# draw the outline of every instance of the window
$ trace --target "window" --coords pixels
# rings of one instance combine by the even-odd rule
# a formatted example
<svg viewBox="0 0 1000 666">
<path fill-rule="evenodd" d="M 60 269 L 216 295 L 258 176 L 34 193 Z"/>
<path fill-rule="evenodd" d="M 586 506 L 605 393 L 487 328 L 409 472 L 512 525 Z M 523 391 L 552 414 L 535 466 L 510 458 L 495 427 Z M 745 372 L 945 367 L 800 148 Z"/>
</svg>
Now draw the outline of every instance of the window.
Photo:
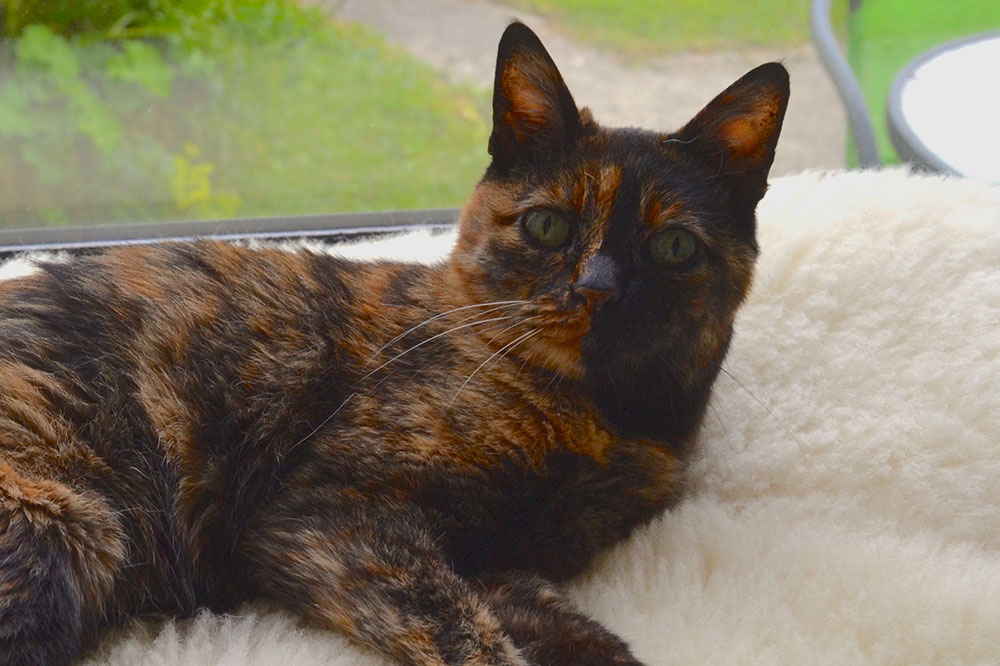
<svg viewBox="0 0 1000 666">
<path fill-rule="evenodd" d="M 517 15 L 539 30 L 578 101 L 605 123 L 675 129 L 742 73 L 764 60 L 783 59 L 793 74 L 793 94 L 774 174 L 844 164 L 845 121 L 839 103 L 808 43 L 808 3 L 804 0 L 690 2 L 678 0 L 510 0 L 506 2 L 447 0 L 141 0 L 0 0 L 0 246 L 53 242 L 81 244 L 158 236 L 178 237 L 214 233 L 318 234 L 332 226 L 384 226 L 451 219 L 453 211 L 399 213 L 392 216 L 330 216 L 365 211 L 418 211 L 459 206 L 487 164 L 491 80 L 496 41 L 509 17 Z"/>
</svg>

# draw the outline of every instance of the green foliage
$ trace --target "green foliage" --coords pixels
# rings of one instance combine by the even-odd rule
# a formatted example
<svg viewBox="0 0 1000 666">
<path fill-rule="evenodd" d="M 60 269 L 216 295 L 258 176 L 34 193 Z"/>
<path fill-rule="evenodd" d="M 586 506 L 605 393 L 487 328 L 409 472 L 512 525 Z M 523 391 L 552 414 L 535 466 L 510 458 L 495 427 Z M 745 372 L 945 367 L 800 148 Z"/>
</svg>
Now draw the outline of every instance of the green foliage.
<svg viewBox="0 0 1000 666">
<path fill-rule="evenodd" d="M 129 41 L 124 43 L 123 51 L 109 59 L 105 68 L 105 74 L 112 79 L 132 82 L 142 86 L 152 94 L 161 98 L 169 97 L 173 72 L 172 68 L 166 64 L 158 50 L 149 44 L 141 41 Z"/>
<path fill-rule="evenodd" d="M 24 138 L 29 137 L 37 132 L 37 123 L 35 116 L 31 114 L 29 109 L 30 97 L 29 91 L 21 87 L 11 86 L 3 86 L 0 90 L 0 128 L 0 139 L 7 137 L 17 137 Z"/>
<path fill-rule="evenodd" d="M 0 73 L 0 224 L 7 226 L 288 214 L 457 205 L 485 166 L 485 97 L 447 84 L 432 71 L 360 27 L 331 22 L 316 11 L 302 9 L 289 0 L 181 0 L 140 21 L 124 19 L 104 28 L 102 33 L 67 37 L 45 24 L 25 25 L 16 39 L 0 41 L 0 61 L 16 65 Z"/>
<path fill-rule="evenodd" d="M 177 209 L 182 212 L 192 213 L 195 218 L 229 217 L 234 216 L 241 203 L 241 198 L 237 193 L 226 191 L 219 191 L 213 186 L 212 176 L 215 170 L 215 164 L 196 161 L 200 158 L 200 151 L 196 145 L 189 142 L 184 147 L 185 155 L 178 155 L 173 157 L 173 169 L 169 184 Z"/>
<path fill-rule="evenodd" d="M 42 25 L 31 25 L 24 30 L 22 36 L 15 44 L 15 52 L 19 65 L 25 68 L 37 67 L 46 71 L 57 83 L 65 85 L 76 79 L 79 73 L 79 63 L 76 53 L 68 43 L 53 33 L 49 28 Z"/>
<path fill-rule="evenodd" d="M 42 25 L 59 34 L 96 33 L 102 32 L 114 26 L 133 22 L 154 20 L 162 10 L 162 6 L 169 5 L 169 0 L 5 0 L 3 11 L 3 22 L 0 26 L 0 35 L 19 36 L 26 27 L 33 25 Z"/>
<path fill-rule="evenodd" d="M 106 106 L 80 76 L 80 60 L 78 52 L 67 42 L 43 25 L 33 25 L 26 28 L 14 48 L 21 80 L 27 82 L 28 98 L 35 108 L 25 107 L 21 113 L 32 113 L 39 108 L 65 108 L 69 113 L 69 121 L 82 133 L 90 137 L 96 148 L 107 155 L 118 147 L 121 138 L 121 128 Z M 21 91 L 23 100 L 24 87 Z"/>
</svg>

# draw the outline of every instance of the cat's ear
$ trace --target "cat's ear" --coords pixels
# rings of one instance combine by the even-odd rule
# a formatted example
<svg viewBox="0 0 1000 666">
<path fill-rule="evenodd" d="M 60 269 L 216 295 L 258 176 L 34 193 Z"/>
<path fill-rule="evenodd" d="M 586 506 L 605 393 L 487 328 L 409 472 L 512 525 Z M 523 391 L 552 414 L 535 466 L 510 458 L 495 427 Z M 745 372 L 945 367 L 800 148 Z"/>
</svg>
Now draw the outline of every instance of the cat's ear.
<svg viewBox="0 0 1000 666">
<path fill-rule="evenodd" d="M 715 98 L 671 139 L 679 140 L 717 169 L 719 174 L 727 178 L 750 200 L 745 202 L 755 206 L 766 190 L 767 175 L 774 159 L 775 149 L 789 98 L 789 78 L 786 69 L 779 63 L 768 63 L 751 70 Z"/>
<path fill-rule="evenodd" d="M 522 23 L 513 22 L 505 31 L 499 43 L 493 97 L 493 130 L 488 144 L 495 168 L 503 170 L 519 161 L 543 158 L 561 144 L 576 137 L 580 128 L 580 115 L 573 99 L 553 61 L 534 32 Z"/>
</svg>

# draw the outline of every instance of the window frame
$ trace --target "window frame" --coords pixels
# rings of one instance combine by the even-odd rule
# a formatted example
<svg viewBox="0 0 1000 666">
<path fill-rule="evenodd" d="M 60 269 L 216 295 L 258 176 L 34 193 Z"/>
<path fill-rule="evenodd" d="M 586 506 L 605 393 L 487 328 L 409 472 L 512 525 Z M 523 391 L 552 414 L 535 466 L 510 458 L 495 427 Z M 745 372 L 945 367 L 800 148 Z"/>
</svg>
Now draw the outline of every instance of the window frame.
<svg viewBox="0 0 1000 666">
<path fill-rule="evenodd" d="M 353 213 L 325 214 L 188 221 L 114 224 L 20 229 L 0 229 L 0 261 L 29 252 L 45 252 L 68 251 L 76 253 L 87 253 L 115 246 L 185 241 L 203 238 L 234 241 L 262 240 L 271 241 L 306 239 L 337 242 L 409 231 L 418 228 L 446 230 L 455 226 L 460 208 L 438 208 L 433 209 L 399 210 Z"/>
</svg>

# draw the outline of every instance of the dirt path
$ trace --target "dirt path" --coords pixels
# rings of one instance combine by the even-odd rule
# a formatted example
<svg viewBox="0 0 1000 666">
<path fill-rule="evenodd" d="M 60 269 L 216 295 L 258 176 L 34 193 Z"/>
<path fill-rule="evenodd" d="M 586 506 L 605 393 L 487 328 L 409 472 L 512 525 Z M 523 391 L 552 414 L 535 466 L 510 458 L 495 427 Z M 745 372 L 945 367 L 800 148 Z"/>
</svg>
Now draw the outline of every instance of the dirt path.
<svg viewBox="0 0 1000 666">
<path fill-rule="evenodd" d="M 558 65 L 577 102 L 591 107 L 599 121 L 611 125 L 632 125 L 664 129 L 676 129 L 733 80 L 761 62 L 782 60 L 792 75 L 792 94 L 773 172 L 774 176 L 812 168 L 835 168 L 844 166 L 845 115 L 833 88 L 811 48 L 801 47 L 785 51 L 730 52 L 703 54 L 678 54 L 634 64 L 606 51 L 573 43 L 548 19 L 483 0 L 316 0 L 341 19 L 365 23 L 383 33 L 388 39 L 458 81 L 485 88 L 492 84 L 496 43 L 505 26 L 515 15 L 537 31 Z"/>
</svg>

